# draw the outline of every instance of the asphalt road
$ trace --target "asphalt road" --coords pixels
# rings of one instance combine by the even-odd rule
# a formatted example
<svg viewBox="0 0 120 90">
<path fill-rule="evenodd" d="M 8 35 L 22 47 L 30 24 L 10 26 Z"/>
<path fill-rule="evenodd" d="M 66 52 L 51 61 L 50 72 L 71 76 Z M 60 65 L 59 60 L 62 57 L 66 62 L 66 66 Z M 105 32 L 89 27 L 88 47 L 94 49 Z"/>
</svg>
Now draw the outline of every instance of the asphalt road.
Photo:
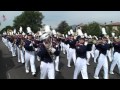
<svg viewBox="0 0 120 90">
<path fill-rule="evenodd" d="M 40 64 L 41 63 L 36 60 L 36 67 L 37 73 L 36 77 L 33 77 L 31 74 L 31 73 L 26 74 L 25 72 L 25 68 L 24 64 L 18 63 L 17 61 L 17 57 L 12 57 L 11 53 L 3 43 L 1 40 L 1 36 L 0 39 L 0 79 L 39 79 L 40 75 L 40 68 L 39 66 Z M 56 79 L 72 79 L 73 77 L 74 70 L 74 66 L 72 62 L 72 67 L 70 68 L 67 67 L 67 62 L 66 55 L 63 55 L 63 53 L 61 53 L 60 58 L 60 65 L 59 63 L 60 68 L 60 72 L 56 72 Z M 89 79 L 94 79 L 93 77 L 96 65 L 93 61 L 93 59 L 91 59 L 90 64 L 92 65 L 88 66 L 88 73 Z M 118 73 L 118 69 L 116 66 L 114 71 L 115 73 L 114 75 L 110 75 L 109 73 L 109 78 L 112 79 L 120 79 L 120 75 Z M 102 69 L 99 75 L 100 79 L 102 79 L 103 75 L 103 71 Z M 81 74 L 78 77 L 78 79 L 82 79 Z M 110 66 L 110 63 L 109 64 Z"/>
</svg>

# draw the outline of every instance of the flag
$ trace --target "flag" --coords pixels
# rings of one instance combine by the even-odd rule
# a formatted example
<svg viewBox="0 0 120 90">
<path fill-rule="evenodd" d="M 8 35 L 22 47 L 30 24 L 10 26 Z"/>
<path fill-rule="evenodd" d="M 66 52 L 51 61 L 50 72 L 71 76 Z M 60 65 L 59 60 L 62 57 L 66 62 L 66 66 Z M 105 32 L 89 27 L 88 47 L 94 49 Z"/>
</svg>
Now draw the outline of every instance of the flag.
<svg viewBox="0 0 120 90">
<path fill-rule="evenodd" d="M 7 20 L 6 19 L 5 15 L 3 15 L 3 21 Z"/>
</svg>

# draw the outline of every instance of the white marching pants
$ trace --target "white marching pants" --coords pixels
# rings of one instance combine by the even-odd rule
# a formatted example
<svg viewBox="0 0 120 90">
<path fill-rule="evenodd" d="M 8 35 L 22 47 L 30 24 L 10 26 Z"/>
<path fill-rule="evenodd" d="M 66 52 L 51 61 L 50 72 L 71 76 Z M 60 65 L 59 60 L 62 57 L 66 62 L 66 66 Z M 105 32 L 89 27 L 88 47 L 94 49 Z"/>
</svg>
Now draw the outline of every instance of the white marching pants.
<svg viewBox="0 0 120 90">
<path fill-rule="evenodd" d="M 60 44 L 61 48 L 61 52 L 63 50 L 62 47 L 63 49 L 62 45 L 62 41 Z"/>
<path fill-rule="evenodd" d="M 76 53 L 75 49 L 69 48 L 68 57 L 69 55 L 68 60 L 68 66 L 72 66 L 70 65 L 71 63 L 72 58 L 75 65 L 76 59 Z"/>
<path fill-rule="evenodd" d="M 3 38 L 2 39 L 3 43 L 7 46 L 7 39 Z"/>
<path fill-rule="evenodd" d="M 4 40 L 5 40 L 2 36 L 2 42 L 5 43 Z"/>
<path fill-rule="evenodd" d="M 37 56 L 37 60 L 40 61 L 41 58 L 37 55 L 35 56 Z"/>
<path fill-rule="evenodd" d="M 34 51 L 28 52 L 30 51 L 25 51 L 25 69 L 28 70 L 29 70 L 29 63 L 30 61 L 31 71 L 32 73 L 36 73 L 35 60 L 35 52 Z"/>
<path fill-rule="evenodd" d="M 55 63 L 55 70 L 58 71 L 59 71 L 59 56 L 56 56 Z"/>
<path fill-rule="evenodd" d="M 53 61 L 52 63 L 46 63 L 42 61 L 41 60 L 40 70 L 41 74 L 40 72 L 40 79 L 46 79 L 47 75 L 48 77 L 48 79 L 55 79 L 55 74 L 54 65 Z"/>
<path fill-rule="evenodd" d="M 97 77 L 98 77 L 98 75 L 103 65 L 104 73 L 104 79 L 108 79 L 108 65 L 107 56 L 102 54 L 101 53 L 98 59 L 98 62 L 95 72 L 94 76 Z"/>
<path fill-rule="evenodd" d="M 6 42 L 8 50 L 10 51 L 9 46 L 9 41 L 7 39 L 7 42 Z"/>
<path fill-rule="evenodd" d="M 110 72 L 114 72 L 113 71 L 116 65 L 117 64 L 119 71 L 120 74 L 120 60 L 119 56 L 120 58 L 120 53 L 116 52 L 114 54 L 114 58 L 111 65 L 110 70 Z"/>
<path fill-rule="evenodd" d="M 87 51 L 87 63 L 89 63 L 90 59 L 91 55 L 93 59 L 94 57 L 94 55 L 92 51 Z"/>
<path fill-rule="evenodd" d="M 94 61 L 96 64 L 96 61 L 99 55 L 99 50 L 96 49 L 94 55 Z"/>
<path fill-rule="evenodd" d="M 61 45 L 61 52 L 62 50 L 64 55 L 65 53 L 65 45 L 62 41 L 60 45 Z"/>
<path fill-rule="evenodd" d="M 94 59 L 95 50 L 96 48 L 94 44 L 92 46 L 92 52 L 91 50 L 92 56 Z"/>
<path fill-rule="evenodd" d="M 21 57 L 20 53 L 20 49 L 17 45 L 17 52 L 18 62 L 22 62 L 21 61 L 20 55 Z"/>
<path fill-rule="evenodd" d="M 25 59 L 24 52 L 25 54 L 23 46 L 21 50 L 20 48 L 20 55 L 21 63 L 24 63 L 25 61 Z"/>
<path fill-rule="evenodd" d="M 107 55 L 109 59 L 110 63 L 112 60 L 112 54 L 111 49 L 109 50 L 107 50 Z"/>
<path fill-rule="evenodd" d="M 16 50 L 15 47 L 16 49 L 15 45 L 11 44 L 11 48 L 12 56 L 16 56 Z"/>
<path fill-rule="evenodd" d="M 67 55 L 67 59 L 69 59 L 69 44 L 66 45 L 67 44 L 63 44 L 65 45 L 65 48 Z"/>
<path fill-rule="evenodd" d="M 10 52 L 11 50 L 11 42 L 9 40 L 8 44 L 8 48 Z"/>
<path fill-rule="evenodd" d="M 111 50 L 111 55 L 113 61 L 114 58 L 114 46 Z"/>
<path fill-rule="evenodd" d="M 81 71 L 82 77 L 84 79 L 88 79 L 87 66 L 86 62 L 87 64 L 86 59 L 83 59 L 78 57 L 75 64 L 75 68 L 74 72 L 73 79 L 77 79 L 78 76 Z"/>
</svg>

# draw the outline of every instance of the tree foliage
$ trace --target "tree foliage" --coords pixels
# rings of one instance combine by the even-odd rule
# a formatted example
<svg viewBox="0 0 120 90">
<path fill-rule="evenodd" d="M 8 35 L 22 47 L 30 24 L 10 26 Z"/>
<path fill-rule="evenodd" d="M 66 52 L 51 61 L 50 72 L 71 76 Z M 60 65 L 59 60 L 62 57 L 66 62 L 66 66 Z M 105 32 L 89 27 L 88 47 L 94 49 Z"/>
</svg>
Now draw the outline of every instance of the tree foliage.
<svg viewBox="0 0 120 90">
<path fill-rule="evenodd" d="M 13 22 L 14 22 L 13 26 L 15 26 L 13 27 L 17 29 L 17 31 L 18 31 L 21 25 L 23 27 L 23 31 L 26 32 L 27 32 L 26 29 L 28 26 L 31 27 L 31 28 L 33 32 L 36 32 L 41 29 L 39 28 L 42 27 L 42 21 L 44 17 L 41 12 L 37 11 L 24 11 L 23 13 L 15 18 Z"/>
<path fill-rule="evenodd" d="M 94 35 L 99 36 L 101 34 L 101 30 L 99 24 L 100 23 L 95 22 L 94 22 L 84 25 L 82 30 L 84 31 L 82 32 L 85 32 L 89 35 Z"/>
<path fill-rule="evenodd" d="M 66 21 L 62 21 L 58 26 L 56 30 L 62 34 L 67 34 L 67 33 L 70 29 L 70 27 Z"/>
</svg>

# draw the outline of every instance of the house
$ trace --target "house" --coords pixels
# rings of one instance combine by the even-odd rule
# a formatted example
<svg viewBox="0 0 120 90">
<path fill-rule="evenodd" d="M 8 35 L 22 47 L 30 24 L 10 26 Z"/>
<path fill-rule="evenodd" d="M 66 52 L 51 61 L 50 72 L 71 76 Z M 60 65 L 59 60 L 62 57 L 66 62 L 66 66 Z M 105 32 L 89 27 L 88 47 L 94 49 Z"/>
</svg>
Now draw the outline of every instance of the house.
<svg viewBox="0 0 120 90">
<path fill-rule="evenodd" d="M 112 30 L 115 31 L 119 31 L 120 27 L 120 22 L 114 22 L 113 24 L 113 22 L 109 24 L 104 25 L 107 26 L 105 27 L 112 26 Z"/>
</svg>

